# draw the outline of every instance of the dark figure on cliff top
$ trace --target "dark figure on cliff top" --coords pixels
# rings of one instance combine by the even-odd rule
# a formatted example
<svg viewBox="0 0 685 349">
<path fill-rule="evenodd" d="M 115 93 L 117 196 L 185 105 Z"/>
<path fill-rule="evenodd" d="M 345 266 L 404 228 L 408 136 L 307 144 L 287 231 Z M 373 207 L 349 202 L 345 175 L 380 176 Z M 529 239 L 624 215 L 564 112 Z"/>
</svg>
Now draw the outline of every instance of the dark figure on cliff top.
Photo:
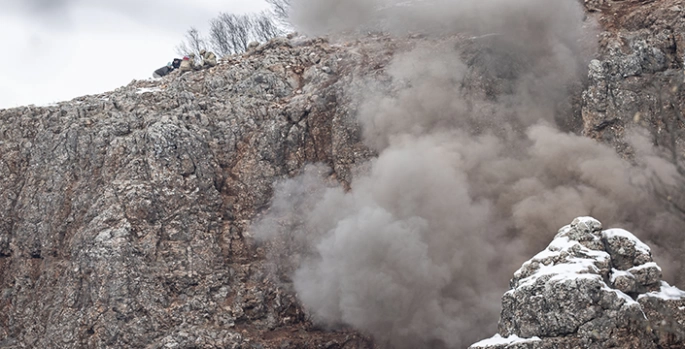
<svg viewBox="0 0 685 349">
<path fill-rule="evenodd" d="M 170 62 L 164 67 L 158 69 L 153 73 L 153 77 L 156 78 L 160 78 L 170 73 L 174 70 L 179 68 L 182 60 L 178 58 L 176 58 L 171 62 Z"/>
</svg>

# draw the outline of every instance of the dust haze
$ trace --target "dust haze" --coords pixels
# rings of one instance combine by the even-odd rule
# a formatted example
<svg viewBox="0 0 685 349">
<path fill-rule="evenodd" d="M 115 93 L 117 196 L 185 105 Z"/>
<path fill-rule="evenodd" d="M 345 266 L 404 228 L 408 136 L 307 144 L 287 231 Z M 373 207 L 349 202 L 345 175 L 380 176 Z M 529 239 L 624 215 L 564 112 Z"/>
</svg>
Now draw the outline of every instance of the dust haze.
<svg viewBox="0 0 685 349">
<path fill-rule="evenodd" d="M 592 215 L 605 225 L 629 229 L 654 247 L 655 256 L 669 257 L 672 252 L 658 246 L 673 246 L 680 223 L 662 210 L 645 189 L 656 172 L 664 181 L 675 176 L 674 168 L 654 154 L 648 142 L 638 134 L 633 136 L 639 159 L 632 164 L 620 158 L 613 149 L 573 133 L 579 116 L 573 115 L 571 102 L 586 74 L 595 33 L 576 0 L 369 1 L 299 0 L 294 2 L 292 18 L 305 32 L 316 34 L 380 27 L 387 32 L 415 31 L 435 36 L 466 32 L 468 39 L 429 41 L 409 52 L 397 53 L 386 71 L 393 79 L 392 87 L 380 87 L 369 81 L 368 90 L 360 91 L 358 119 L 367 145 L 378 151 L 379 156 L 358 168 L 348 191 L 332 180 L 330 170 L 320 165 L 309 166 L 302 175 L 277 185 L 270 211 L 252 227 L 259 237 L 273 244 L 272 257 L 282 273 L 290 274 L 299 299 L 316 322 L 325 327 L 350 326 L 373 336 L 377 343 L 386 348 L 463 348 L 496 332 L 501 298 L 515 269 L 549 243 L 558 230 L 578 216 Z M 667 276 L 680 268 L 680 263 L 660 261 Z"/>
</svg>

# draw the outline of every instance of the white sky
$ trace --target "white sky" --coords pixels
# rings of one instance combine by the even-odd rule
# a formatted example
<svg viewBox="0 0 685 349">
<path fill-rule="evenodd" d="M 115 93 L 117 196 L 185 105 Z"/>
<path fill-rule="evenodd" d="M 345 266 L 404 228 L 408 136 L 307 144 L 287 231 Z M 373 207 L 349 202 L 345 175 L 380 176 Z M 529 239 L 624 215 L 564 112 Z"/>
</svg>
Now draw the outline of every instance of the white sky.
<svg viewBox="0 0 685 349">
<path fill-rule="evenodd" d="M 41 105 L 67 100 L 84 95 L 105 92 L 127 84 L 132 80 L 150 78 L 154 70 L 163 66 L 177 56 L 175 48 L 182 40 L 186 31 L 193 25 L 206 35 L 209 21 L 221 12 L 232 13 L 258 12 L 269 7 L 263 0 L 0 0 L 0 22 L 2 26 L 0 33 L 0 46 L 6 54 L 0 68 L 0 109 L 32 104 Z"/>
</svg>

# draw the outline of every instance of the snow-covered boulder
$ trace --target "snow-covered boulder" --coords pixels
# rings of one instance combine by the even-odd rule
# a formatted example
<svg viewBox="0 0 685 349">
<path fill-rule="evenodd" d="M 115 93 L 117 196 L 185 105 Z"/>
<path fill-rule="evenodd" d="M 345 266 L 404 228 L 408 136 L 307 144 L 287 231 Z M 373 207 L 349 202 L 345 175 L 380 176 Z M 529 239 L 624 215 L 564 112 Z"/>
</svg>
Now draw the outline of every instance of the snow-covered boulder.
<svg viewBox="0 0 685 349">
<path fill-rule="evenodd" d="M 680 334 L 685 333 L 685 292 L 669 285 L 661 280 L 661 268 L 653 261 L 650 248 L 629 232 L 622 229 L 603 230 L 600 222 L 590 217 L 580 217 L 561 229 L 547 248 L 526 262 L 515 273 L 510 283 L 511 289 L 502 297 L 502 311 L 497 335 L 472 345 L 471 349 L 482 348 L 510 349 L 535 348 L 605 348 L 610 347 L 633 348 L 655 348 L 681 342 Z"/>
</svg>

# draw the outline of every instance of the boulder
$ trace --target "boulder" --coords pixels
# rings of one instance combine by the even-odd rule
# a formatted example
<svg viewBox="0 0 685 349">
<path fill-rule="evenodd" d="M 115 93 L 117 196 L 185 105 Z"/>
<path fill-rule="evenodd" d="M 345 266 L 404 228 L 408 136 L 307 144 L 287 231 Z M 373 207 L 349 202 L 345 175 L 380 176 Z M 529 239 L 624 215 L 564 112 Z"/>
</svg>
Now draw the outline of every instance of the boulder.
<svg viewBox="0 0 685 349">
<path fill-rule="evenodd" d="M 497 334 L 493 337 L 474 344 L 469 348 L 528 349 L 557 348 L 605 348 L 610 347 L 633 348 L 659 348 L 685 344 L 684 307 L 685 293 L 661 280 L 661 268 L 653 261 L 650 248 L 631 233 L 622 229 L 603 230 L 600 222 L 590 217 L 580 217 L 561 229 L 547 248 L 526 262 L 515 273 L 510 283 L 511 289 L 502 296 L 502 309 Z"/>
</svg>

